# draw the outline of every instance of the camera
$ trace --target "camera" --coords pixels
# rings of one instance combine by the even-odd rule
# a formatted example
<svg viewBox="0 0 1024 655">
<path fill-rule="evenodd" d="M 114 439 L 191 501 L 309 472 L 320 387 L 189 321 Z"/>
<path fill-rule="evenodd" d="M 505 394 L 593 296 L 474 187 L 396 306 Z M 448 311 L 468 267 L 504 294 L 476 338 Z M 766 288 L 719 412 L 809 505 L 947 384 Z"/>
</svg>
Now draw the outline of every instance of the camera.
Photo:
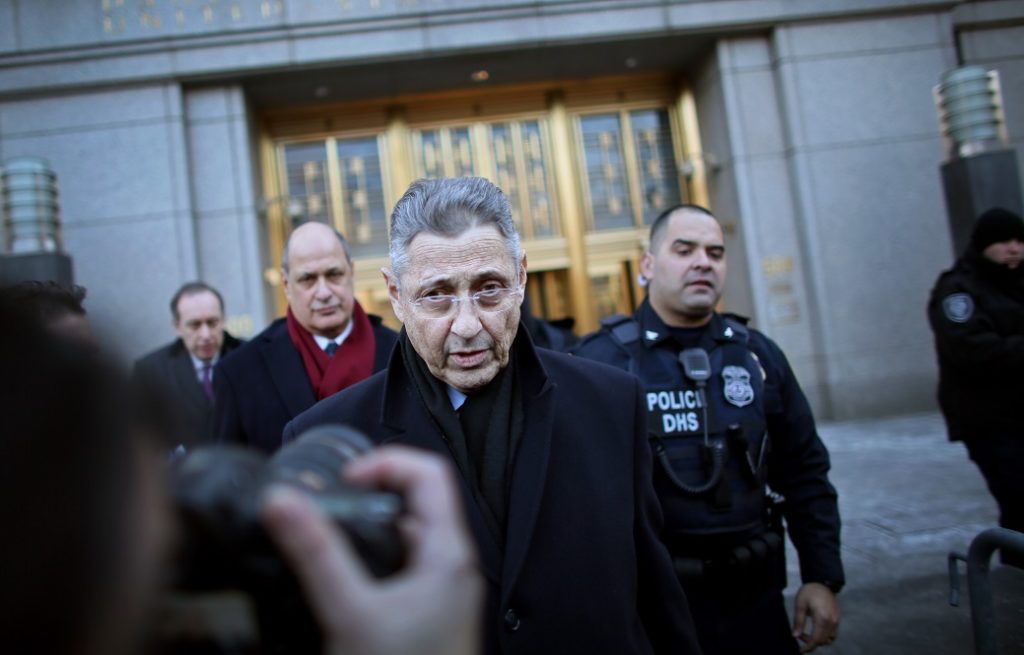
<svg viewBox="0 0 1024 655">
<path fill-rule="evenodd" d="M 260 500 L 268 485 L 283 484 L 302 490 L 341 528 L 374 576 L 385 577 L 404 566 L 405 550 L 397 526 L 404 505 L 399 494 L 351 486 L 341 476 L 348 462 L 371 449 L 369 439 L 352 429 L 337 424 L 313 428 L 268 458 L 259 452 L 237 446 L 222 445 L 199 448 L 176 463 L 172 472 L 172 497 L 181 532 L 173 561 L 170 588 L 159 617 L 156 639 L 163 653 L 319 653 L 321 639 L 298 584 L 261 525 Z"/>
</svg>

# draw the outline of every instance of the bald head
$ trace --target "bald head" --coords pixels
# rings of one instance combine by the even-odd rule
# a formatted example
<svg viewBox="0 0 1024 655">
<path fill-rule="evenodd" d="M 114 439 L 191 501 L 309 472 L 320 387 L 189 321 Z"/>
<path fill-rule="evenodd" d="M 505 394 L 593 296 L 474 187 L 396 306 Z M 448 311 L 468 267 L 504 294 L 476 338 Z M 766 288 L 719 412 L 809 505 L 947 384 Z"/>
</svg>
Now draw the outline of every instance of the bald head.
<svg viewBox="0 0 1024 655">
<path fill-rule="evenodd" d="M 353 271 L 345 240 L 339 232 L 322 223 L 306 223 L 295 229 L 288 238 L 282 258 L 282 267 L 284 291 L 292 313 L 301 326 L 312 334 L 332 338 L 338 336 L 348 326 L 354 306 Z"/>
<path fill-rule="evenodd" d="M 285 243 L 282 253 L 281 265 L 284 272 L 288 273 L 290 258 L 290 251 L 293 239 L 297 237 L 301 239 L 309 238 L 322 239 L 325 232 L 332 234 L 339 242 L 344 252 L 346 259 L 351 261 L 351 259 L 347 241 L 339 231 L 322 223 L 313 222 L 309 222 L 296 227 L 289 235 Z M 306 235 L 318 235 L 313 238 Z"/>
</svg>

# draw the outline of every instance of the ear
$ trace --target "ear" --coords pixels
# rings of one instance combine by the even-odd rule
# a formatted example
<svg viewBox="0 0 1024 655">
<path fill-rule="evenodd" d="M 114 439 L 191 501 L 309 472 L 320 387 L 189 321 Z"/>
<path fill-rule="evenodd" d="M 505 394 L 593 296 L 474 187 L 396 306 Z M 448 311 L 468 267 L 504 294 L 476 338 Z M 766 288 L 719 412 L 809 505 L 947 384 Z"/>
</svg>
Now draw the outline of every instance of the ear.
<svg viewBox="0 0 1024 655">
<path fill-rule="evenodd" d="M 389 268 L 384 267 L 380 269 L 386 285 L 394 314 L 400 321 L 404 323 L 404 304 L 401 299 L 397 279 Z"/>
<path fill-rule="evenodd" d="M 525 287 L 527 279 L 527 255 L 524 250 L 519 265 L 519 275 L 520 285 Z"/>
<path fill-rule="evenodd" d="M 654 273 L 654 255 L 649 251 L 645 251 L 640 261 L 640 273 L 648 280 L 653 279 Z"/>
</svg>

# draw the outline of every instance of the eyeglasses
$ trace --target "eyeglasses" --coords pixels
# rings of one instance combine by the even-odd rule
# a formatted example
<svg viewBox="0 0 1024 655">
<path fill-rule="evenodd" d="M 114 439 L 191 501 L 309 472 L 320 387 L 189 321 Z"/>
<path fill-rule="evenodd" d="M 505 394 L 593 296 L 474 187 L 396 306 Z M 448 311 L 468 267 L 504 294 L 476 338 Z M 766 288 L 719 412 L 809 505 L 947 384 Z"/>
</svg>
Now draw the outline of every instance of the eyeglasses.
<svg viewBox="0 0 1024 655">
<path fill-rule="evenodd" d="M 512 288 L 505 287 L 488 289 L 465 296 L 459 296 L 450 294 L 425 296 L 415 300 L 405 300 L 419 314 L 424 318 L 439 319 L 449 318 L 457 314 L 459 303 L 468 302 L 482 312 L 493 313 L 508 310 L 522 295 L 524 289 L 520 286 Z"/>
</svg>

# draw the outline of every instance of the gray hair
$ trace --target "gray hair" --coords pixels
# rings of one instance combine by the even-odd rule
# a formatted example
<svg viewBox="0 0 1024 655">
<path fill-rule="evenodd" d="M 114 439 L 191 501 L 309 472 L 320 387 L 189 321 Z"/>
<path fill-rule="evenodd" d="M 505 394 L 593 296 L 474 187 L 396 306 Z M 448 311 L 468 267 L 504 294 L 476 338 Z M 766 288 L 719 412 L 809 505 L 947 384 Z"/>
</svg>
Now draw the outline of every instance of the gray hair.
<svg viewBox="0 0 1024 655">
<path fill-rule="evenodd" d="M 455 237 L 474 227 L 493 225 L 504 239 L 509 256 L 518 264 L 522 254 L 520 238 L 514 224 L 508 200 L 501 190 L 488 180 L 478 177 L 460 177 L 456 178 L 421 179 L 414 182 L 395 206 L 391 217 L 389 255 L 393 274 L 399 279 L 409 265 L 408 246 L 415 237 L 422 232 L 444 237 Z"/>
<path fill-rule="evenodd" d="M 286 240 L 283 249 L 281 260 L 281 267 L 286 276 L 289 271 L 289 253 L 291 238 L 295 231 L 300 225 L 296 225 Z M 339 241 L 341 245 L 347 261 L 351 264 L 351 258 L 347 241 L 340 231 L 325 223 L 321 223 L 326 227 L 330 228 Z"/>
</svg>

